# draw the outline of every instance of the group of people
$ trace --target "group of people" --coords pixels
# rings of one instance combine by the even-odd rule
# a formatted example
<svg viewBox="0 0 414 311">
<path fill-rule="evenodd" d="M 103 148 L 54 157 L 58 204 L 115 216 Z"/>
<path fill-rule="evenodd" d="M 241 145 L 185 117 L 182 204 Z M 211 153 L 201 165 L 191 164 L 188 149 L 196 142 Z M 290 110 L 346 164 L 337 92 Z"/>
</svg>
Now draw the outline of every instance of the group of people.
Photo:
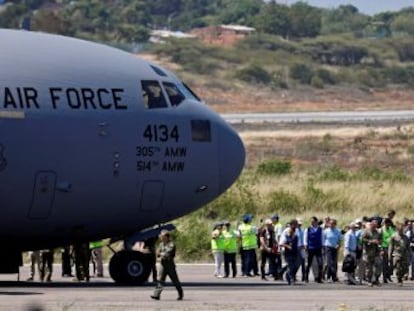
<svg viewBox="0 0 414 311">
<path fill-rule="evenodd" d="M 277 280 L 285 278 L 290 285 L 294 285 L 298 281 L 297 272 L 301 269 L 301 281 L 308 283 L 311 271 L 314 277 L 314 281 L 318 283 L 329 282 L 338 282 L 338 265 L 340 250 L 343 250 L 342 270 L 346 277 L 346 283 L 350 285 L 365 284 L 369 286 L 379 286 L 383 283 L 393 282 L 392 277 L 395 273 L 397 284 L 402 287 L 404 279 L 414 280 L 414 236 L 413 221 L 406 219 L 401 222 L 394 222 L 395 210 L 390 210 L 385 217 L 365 217 L 357 219 L 342 229 L 337 229 L 337 221 L 328 217 L 321 221 L 316 217 L 311 217 L 308 227 L 304 228 L 301 218 L 293 219 L 283 226 L 279 220 L 279 216 L 275 215 L 260 222 L 259 227 L 252 224 L 253 216 L 249 214 L 244 215 L 241 224 L 236 228 L 232 228 L 229 221 L 215 224 L 211 236 L 211 247 L 215 263 L 214 277 L 237 277 L 236 255 L 240 253 L 241 263 L 241 277 L 259 276 L 265 281 L 270 276 Z M 224 262 L 224 275 L 221 271 Z M 411 276 L 409 276 L 409 269 L 411 265 Z M 260 253 L 260 265 L 258 258 Z"/>
<path fill-rule="evenodd" d="M 66 246 L 61 249 L 62 277 L 73 277 L 75 281 L 84 281 L 88 282 L 90 278 L 89 266 L 91 261 L 93 266 L 93 275 L 97 277 L 103 277 L 103 272 L 102 241 L 96 241 L 88 243 L 88 242 L 74 244 L 73 246 Z M 30 267 L 30 275 L 27 281 L 34 281 L 37 268 L 39 277 L 40 282 L 51 282 L 52 280 L 54 256 L 54 249 L 45 249 L 47 250 L 29 251 Z M 75 275 L 72 274 L 72 266 L 75 265 Z"/>
</svg>

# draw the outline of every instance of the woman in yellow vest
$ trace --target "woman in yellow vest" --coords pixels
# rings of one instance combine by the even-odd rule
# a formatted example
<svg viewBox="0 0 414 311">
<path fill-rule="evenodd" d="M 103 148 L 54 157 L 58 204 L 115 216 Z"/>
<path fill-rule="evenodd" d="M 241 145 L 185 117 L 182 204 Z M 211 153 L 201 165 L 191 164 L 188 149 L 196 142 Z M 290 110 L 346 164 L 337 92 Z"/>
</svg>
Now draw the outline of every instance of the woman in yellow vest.
<svg viewBox="0 0 414 311">
<path fill-rule="evenodd" d="M 224 277 L 221 273 L 221 267 L 223 263 L 224 259 L 224 237 L 222 233 L 222 228 L 223 224 L 221 223 L 217 223 L 219 224 L 215 224 L 214 229 L 211 235 L 211 247 L 214 258 L 215 263 L 215 267 L 214 276 L 220 278 Z"/>
</svg>

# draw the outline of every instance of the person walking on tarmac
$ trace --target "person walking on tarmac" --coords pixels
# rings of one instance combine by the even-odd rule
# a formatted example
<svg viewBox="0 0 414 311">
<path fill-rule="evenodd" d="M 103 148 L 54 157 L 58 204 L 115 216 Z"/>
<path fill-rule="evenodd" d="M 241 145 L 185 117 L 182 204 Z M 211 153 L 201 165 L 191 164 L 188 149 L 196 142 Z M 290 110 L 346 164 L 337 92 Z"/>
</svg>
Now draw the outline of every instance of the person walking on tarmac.
<svg viewBox="0 0 414 311">
<path fill-rule="evenodd" d="M 224 237 L 222 233 L 222 229 L 223 225 L 222 223 L 218 223 L 214 225 L 214 227 L 213 231 L 211 235 L 211 247 L 214 258 L 215 263 L 215 267 L 214 276 L 220 278 L 224 277 L 221 273 L 221 267 L 223 263 L 224 259 Z"/>
<path fill-rule="evenodd" d="M 224 228 L 222 232 L 224 239 L 224 264 L 225 278 L 229 277 L 230 273 L 230 266 L 231 264 L 233 278 L 235 278 L 237 274 L 236 256 L 238 248 L 238 231 L 230 229 L 231 224 L 227 220 L 224 224 Z"/>
<path fill-rule="evenodd" d="M 171 238 L 170 233 L 166 230 L 162 230 L 159 236 L 161 241 L 158 248 L 157 253 L 157 257 L 160 258 L 160 265 L 158 281 L 156 288 L 154 289 L 154 293 L 150 297 L 155 300 L 159 300 L 162 291 L 165 283 L 166 278 L 168 275 L 175 287 L 176 287 L 178 294 L 177 300 L 183 300 L 183 290 L 177 274 L 174 259 L 176 251 L 176 247 Z"/>
</svg>

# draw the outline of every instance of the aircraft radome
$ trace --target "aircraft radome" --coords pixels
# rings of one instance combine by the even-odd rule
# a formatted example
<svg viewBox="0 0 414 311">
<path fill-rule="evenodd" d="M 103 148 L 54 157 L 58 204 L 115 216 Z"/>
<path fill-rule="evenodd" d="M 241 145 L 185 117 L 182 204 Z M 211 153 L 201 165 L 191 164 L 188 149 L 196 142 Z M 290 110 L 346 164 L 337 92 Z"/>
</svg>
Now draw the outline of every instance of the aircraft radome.
<svg viewBox="0 0 414 311">
<path fill-rule="evenodd" d="M 169 71 L 123 51 L 98 44 L 61 36 L 17 30 L 0 30 L 0 155 L 0 244 L 3 252 L 0 258 L 0 273 L 14 273 L 18 271 L 22 251 L 59 247 L 76 242 L 118 237 L 127 239 L 141 232 L 153 236 L 159 229 L 151 229 L 199 208 L 223 193 L 238 177 L 244 165 L 245 157 L 244 146 L 236 132 L 217 114 L 210 110 L 185 84 Z M 149 272 L 147 257 L 139 252 L 124 250 L 114 254 L 110 262 L 110 272 L 113 279 L 120 282 L 142 283 L 148 278 Z"/>
</svg>

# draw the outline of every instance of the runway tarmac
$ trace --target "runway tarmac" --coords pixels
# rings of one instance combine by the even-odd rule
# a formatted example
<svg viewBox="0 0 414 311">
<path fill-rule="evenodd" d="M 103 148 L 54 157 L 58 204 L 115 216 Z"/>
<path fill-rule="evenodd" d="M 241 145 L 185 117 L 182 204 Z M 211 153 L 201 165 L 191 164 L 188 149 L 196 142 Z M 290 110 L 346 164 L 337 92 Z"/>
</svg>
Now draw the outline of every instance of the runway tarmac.
<svg viewBox="0 0 414 311">
<path fill-rule="evenodd" d="M 108 276 L 108 272 L 104 278 L 92 278 L 90 283 L 83 283 L 73 282 L 71 278 L 61 278 L 60 265 L 56 265 L 52 283 L 29 282 L 23 281 L 17 282 L 17 275 L 0 275 L 0 310 L 24 311 L 29 310 L 73 311 L 84 310 L 115 311 L 138 310 L 293 310 L 326 311 L 330 310 L 343 311 L 357 310 L 366 311 L 397 311 L 414 310 L 414 282 L 406 282 L 402 288 L 395 283 L 385 284 L 381 287 L 353 286 L 346 285 L 342 282 L 333 284 L 316 284 L 311 281 L 307 284 L 300 282 L 294 286 L 288 286 L 285 281 L 262 281 L 260 277 L 250 278 L 226 278 L 220 279 L 212 276 L 213 266 L 209 264 L 179 264 L 177 268 L 184 290 L 184 301 L 176 301 L 177 294 L 175 288 L 168 285 L 163 293 L 160 301 L 153 301 L 150 297 L 155 284 L 150 283 L 139 287 L 117 286 Z M 25 281 L 29 274 L 29 266 L 21 267 L 20 279 Z M 343 274 L 339 277 L 344 280 Z"/>
</svg>

